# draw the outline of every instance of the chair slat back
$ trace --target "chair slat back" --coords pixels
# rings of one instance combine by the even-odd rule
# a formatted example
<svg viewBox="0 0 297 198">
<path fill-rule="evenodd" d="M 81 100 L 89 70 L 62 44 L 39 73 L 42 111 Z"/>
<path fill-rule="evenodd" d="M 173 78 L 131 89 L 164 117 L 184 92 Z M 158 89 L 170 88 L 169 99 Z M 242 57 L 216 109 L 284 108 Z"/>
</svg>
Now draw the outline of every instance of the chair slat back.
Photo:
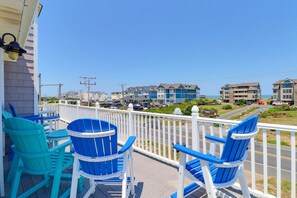
<svg viewBox="0 0 297 198">
<path fill-rule="evenodd" d="M 13 117 L 18 117 L 16 111 L 14 107 L 11 103 L 8 103 L 10 109 Z"/>
<path fill-rule="evenodd" d="M 83 133 L 99 133 L 111 130 L 115 130 L 114 135 L 110 135 L 103 137 L 86 137 L 88 136 L 81 137 L 77 137 L 70 135 L 76 153 L 84 156 L 91 157 L 102 157 L 111 155 L 117 153 L 117 127 L 114 125 L 102 120 L 92 119 L 79 119 L 72 122 L 68 125 L 67 129 L 72 132 Z M 96 175 L 105 175 L 113 173 L 118 171 L 117 167 L 118 159 L 113 159 L 115 160 L 111 160 L 104 162 L 89 162 L 80 160 L 81 169 L 85 172 L 89 174 Z"/>
<path fill-rule="evenodd" d="M 3 120 L 13 117 L 10 113 L 4 110 L 2 110 L 2 120 Z"/>
<path fill-rule="evenodd" d="M 5 126 L 4 130 L 10 137 L 15 147 L 15 151 L 20 157 L 23 163 L 25 168 L 34 171 L 43 171 L 47 170 L 52 169 L 51 161 L 50 160 L 50 156 L 44 154 L 48 152 L 48 146 L 47 144 L 43 126 L 34 122 L 21 118 L 9 118 L 4 121 Z"/>
<path fill-rule="evenodd" d="M 254 116 L 242 122 L 236 126 L 233 127 L 229 130 L 221 157 L 221 159 L 227 162 L 233 162 L 242 159 L 244 156 L 246 151 L 247 151 L 250 140 L 251 139 L 237 140 L 231 138 L 233 137 L 231 137 L 233 133 L 238 134 L 247 134 L 255 132 L 257 125 L 258 117 Z M 238 167 L 235 167 L 231 168 L 218 168 L 215 180 L 213 181 L 216 183 L 224 183 L 229 181 L 233 179 L 238 169 Z"/>
</svg>

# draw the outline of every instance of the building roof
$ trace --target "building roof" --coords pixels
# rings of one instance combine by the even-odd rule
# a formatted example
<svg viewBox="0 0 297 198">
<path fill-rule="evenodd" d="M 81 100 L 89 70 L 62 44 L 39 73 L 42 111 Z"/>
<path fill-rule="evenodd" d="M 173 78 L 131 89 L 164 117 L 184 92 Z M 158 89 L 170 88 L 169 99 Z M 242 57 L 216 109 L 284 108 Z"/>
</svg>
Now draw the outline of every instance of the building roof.
<svg viewBox="0 0 297 198">
<path fill-rule="evenodd" d="M 249 82 L 251 83 L 246 83 L 232 84 L 227 84 L 222 87 L 222 88 L 227 87 L 236 88 L 234 87 L 245 86 L 255 87 L 260 86 L 259 82 Z"/>
<path fill-rule="evenodd" d="M 297 84 L 297 79 L 291 79 L 287 78 L 285 79 L 279 80 L 274 83 L 273 84 L 273 85 L 280 84 L 284 83 L 286 80 L 289 81 L 291 81 L 295 84 Z"/>
<path fill-rule="evenodd" d="M 126 96 L 122 99 L 126 100 L 141 101 L 150 100 L 150 98 L 143 96 L 134 97 L 130 96 Z"/>
<path fill-rule="evenodd" d="M 193 89 L 200 90 L 200 89 L 197 85 L 191 84 L 184 84 L 180 83 L 170 84 L 161 83 L 158 87 L 158 88 L 162 87 L 166 89 L 171 89 L 169 88 L 178 89 L 178 88 L 185 89 Z"/>
<path fill-rule="evenodd" d="M 150 85 L 148 86 L 142 86 L 130 87 L 126 89 L 126 92 L 134 92 L 139 91 L 143 92 L 156 91 L 157 87 L 156 85 Z"/>
</svg>

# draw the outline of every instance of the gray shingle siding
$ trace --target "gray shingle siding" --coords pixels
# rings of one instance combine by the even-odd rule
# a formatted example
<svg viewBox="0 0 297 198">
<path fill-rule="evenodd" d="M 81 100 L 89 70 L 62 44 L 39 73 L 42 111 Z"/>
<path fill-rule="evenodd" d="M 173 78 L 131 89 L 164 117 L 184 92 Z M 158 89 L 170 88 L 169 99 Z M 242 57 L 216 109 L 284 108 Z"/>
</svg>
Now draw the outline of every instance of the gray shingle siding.
<svg viewBox="0 0 297 198">
<path fill-rule="evenodd" d="M 21 57 L 20 56 L 17 62 L 13 62 L 5 61 L 4 64 L 4 73 L 5 109 L 10 111 L 7 103 L 12 103 L 15 107 L 18 114 L 21 115 L 29 115 L 33 114 L 34 110 L 34 66 L 35 68 L 34 61 L 34 42 L 33 27 L 31 27 L 27 40 L 24 47 L 28 52 Z"/>
</svg>

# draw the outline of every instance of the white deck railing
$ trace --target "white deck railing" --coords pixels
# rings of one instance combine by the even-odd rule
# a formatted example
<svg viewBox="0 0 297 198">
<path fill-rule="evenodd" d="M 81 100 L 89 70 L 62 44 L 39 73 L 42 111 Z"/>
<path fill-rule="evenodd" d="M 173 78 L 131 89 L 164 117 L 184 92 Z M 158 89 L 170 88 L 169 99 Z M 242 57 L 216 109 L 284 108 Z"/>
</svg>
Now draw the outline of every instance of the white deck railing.
<svg viewBox="0 0 297 198">
<path fill-rule="evenodd" d="M 130 104 L 128 110 L 119 110 L 100 108 L 98 103 L 95 107 L 86 107 L 78 105 L 68 105 L 67 102 L 56 105 L 47 105 L 46 108 L 56 110 L 60 115 L 62 120 L 66 122 L 70 122 L 78 118 L 96 118 L 108 121 L 118 126 L 118 136 L 121 143 L 125 142 L 129 135 L 135 135 L 137 138 L 134 148 L 138 151 L 157 159 L 173 165 L 177 165 L 178 158 L 178 154 L 172 147 L 173 144 L 178 143 L 205 153 L 209 150 L 209 143 L 204 138 L 207 134 L 221 137 L 225 137 L 229 128 L 240 122 L 227 120 L 206 118 L 199 117 L 198 107 L 194 106 L 192 109 L 192 116 L 182 116 L 133 111 L 133 106 Z M 282 197 L 282 178 L 291 181 L 291 197 L 296 197 L 296 140 L 295 134 L 297 130 L 296 126 L 259 123 L 260 133 L 257 140 L 252 139 L 247 159 L 244 166 L 249 183 L 250 190 L 255 196 L 266 197 Z M 268 179 L 276 178 L 276 194 L 269 194 L 268 185 Z M 289 140 L 291 146 L 282 146 L 282 139 Z M 220 145 L 215 149 L 218 154 L 222 151 L 224 145 Z M 238 183 L 233 187 L 238 188 Z M 275 144 L 269 144 L 272 140 Z"/>
</svg>

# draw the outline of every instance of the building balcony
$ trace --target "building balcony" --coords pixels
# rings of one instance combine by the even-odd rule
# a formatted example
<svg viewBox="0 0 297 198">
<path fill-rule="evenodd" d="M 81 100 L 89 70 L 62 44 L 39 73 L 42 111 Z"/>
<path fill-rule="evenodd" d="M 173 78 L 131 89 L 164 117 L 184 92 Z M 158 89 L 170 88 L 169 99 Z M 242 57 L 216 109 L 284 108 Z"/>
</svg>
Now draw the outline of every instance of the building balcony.
<svg viewBox="0 0 297 198">
<path fill-rule="evenodd" d="M 168 197 L 177 190 L 177 180 L 178 174 L 177 169 L 179 154 L 172 147 L 172 145 L 178 143 L 205 153 L 210 149 L 209 142 L 205 139 L 205 135 L 213 135 L 221 137 L 225 137 L 229 128 L 237 124 L 240 121 L 235 121 L 220 119 L 203 118 L 194 114 L 191 116 L 181 116 L 134 111 L 133 109 L 123 110 L 107 109 L 99 107 L 87 107 L 76 105 L 70 105 L 62 103 L 55 105 L 47 106 L 48 109 L 54 110 L 59 113 L 61 117 L 60 128 L 65 127 L 70 122 L 78 118 L 85 117 L 97 118 L 108 121 L 118 126 L 118 136 L 120 144 L 123 144 L 131 134 L 137 137 L 134 147 L 134 162 L 136 182 L 136 197 Z M 244 165 L 245 173 L 249 186 L 250 193 L 256 197 L 281 197 L 286 194 L 292 197 L 296 197 L 296 138 L 297 126 L 279 125 L 274 124 L 258 123 L 260 131 L 256 139 L 251 140 L 247 158 Z M 110 197 L 110 193 L 114 197 L 120 196 L 121 190 L 121 186 L 116 186 L 108 187 L 99 185 L 93 197 Z M 223 191 L 232 197 L 241 197 L 240 185 L 237 182 L 234 186 Z M 23 186 L 22 190 L 30 183 L 36 183 L 39 179 L 27 176 L 22 179 Z M 31 197 L 50 197 L 49 190 L 40 190 L 42 191 Z M 190 197 L 201 197 L 206 195 L 204 190 L 199 190 Z M 290 146 L 282 146 L 282 138 L 290 138 Z M 66 182 L 61 182 L 61 188 L 64 189 L 70 187 L 70 181 Z M 7 157 L 5 157 L 5 176 L 10 165 Z M 291 185 L 291 192 L 283 192 L 284 185 Z M 222 151 L 224 146 L 220 146 L 215 149 L 218 156 Z M 6 193 L 8 195 L 10 188 L 9 184 L 6 184 Z M 271 138 L 275 140 L 274 144 L 269 143 Z M 89 184 L 86 180 L 84 184 L 87 189 Z M 274 183 L 271 190 L 270 182 Z M 83 196 L 85 191 L 78 195 Z M 153 174 L 150 170 L 154 170 Z"/>
</svg>

